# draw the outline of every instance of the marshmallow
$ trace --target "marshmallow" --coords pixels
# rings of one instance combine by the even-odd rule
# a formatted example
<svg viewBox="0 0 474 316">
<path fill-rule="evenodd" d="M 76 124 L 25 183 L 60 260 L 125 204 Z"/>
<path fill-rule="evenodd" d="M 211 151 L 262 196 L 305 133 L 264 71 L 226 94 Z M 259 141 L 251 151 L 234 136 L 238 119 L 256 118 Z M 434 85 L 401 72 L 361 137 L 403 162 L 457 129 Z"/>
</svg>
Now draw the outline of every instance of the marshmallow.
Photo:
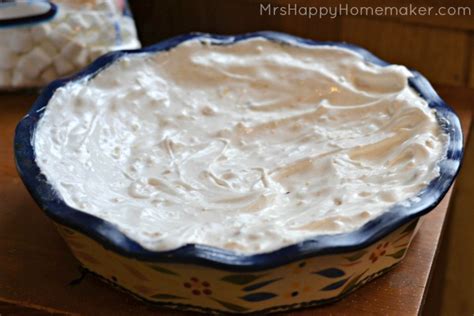
<svg viewBox="0 0 474 316">
<path fill-rule="evenodd" d="M 128 17 L 122 17 L 120 20 L 120 27 L 123 39 L 124 38 L 130 39 L 133 37 L 134 40 L 137 37 L 136 30 L 134 23 L 132 19 Z"/>
<path fill-rule="evenodd" d="M 85 12 L 82 16 L 84 23 L 87 23 L 88 27 L 89 28 L 99 25 L 103 25 L 104 21 L 108 19 L 107 15 L 96 12 L 92 12 L 88 11 L 90 12 Z"/>
<path fill-rule="evenodd" d="M 50 66 L 42 72 L 41 77 L 40 77 L 42 82 L 44 83 L 48 83 L 54 80 L 58 77 L 54 67 Z"/>
<path fill-rule="evenodd" d="M 56 47 L 48 41 L 43 41 L 40 45 L 40 46 L 49 56 L 53 57 L 57 55 L 58 53 L 58 51 Z"/>
<path fill-rule="evenodd" d="M 31 28 L 31 34 L 36 43 L 43 41 L 41 40 L 45 39 L 49 35 L 51 31 L 51 27 L 50 25 L 46 23 L 43 23 Z"/>
<path fill-rule="evenodd" d="M 52 62 L 52 58 L 40 47 L 36 47 L 28 53 L 22 56 L 19 60 L 17 64 L 16 70 L 22 72 L 26 77 L 31 78 L 36 78 L 40 73 L 44 69 Z"/>
<path fill-rule="evenodd" d="M 11 85 L 11 80 L 12 80 L 11 76 L 11 72 L 7 70 L 0 70 L 0 87 L 7 87 Z"/>
<path fill-rule="evenodd" d="M 54 46 L 60 49 L 64 46 L 68 44 L 73 38 L 73 32 L 72 28 L 68 25 L 64 23 L 60 23 L 57 27 L 53 28 L 52 32 L 50 34 L 50 39 Z"/>
<path fill-rule="evenodd" d="M 0 69 L 10 69 L 14 67 L 18 60 L 18 58 L 17 54 L 10 50 L 6 47 L 0 47 Z"/>
<path fill-rule="evenodd" d="M 69 74 L 73 72 L 75 68 L 72 63 L 68 62 L 66 59 L 60 58 L 56 58 L 53 63 L 57 73 L 59 76 L 63 76 Z"/>
<path fill-rule="evenodd" d="M 70 38 L 63 34 L 58 32 L 52 31 L 49 37 L 51 43 L 58 49 L 60 49 L 67 44 L 70 40 Z"/>
<path fill-rule="evenodd" d="M 98 46 L 96 47 L 91 47 L 89 51 L 89 61 L 91 62 L 95 60 L 99 57 L 107 53 L 108 52 L 107 48 Z"/>
<path fill-rule="evenodd" d="M 99 2 L 98 2 L 94 9 L 98 11 L 104 11 L 108 13 L 119 14 L 120 14 L 118 4 L 114 1 L 116 0 L 103 0 Z"/>
<path fill-rule="evenodd" d="M 66 36 L 71 36 L 74 32 L 72 28 L 67 22 L 65 22 L 58 24 L 54 29 L 55 32 L 62 34 Z"/>
<path fill-rule="evenodd" d="M 81 67 L 85 65 L 87 63 L 88 55 L 87 49 L 82 45 L 74 41 L 72 41 L 62 48 L 60 54 L 60 58 L 63 58 L 68 61 L 71 62 L 77 66 Z"/>
<path fill-rule="evenodd" d="M 38 79 L 28 78 L 20 71 L 15 71 L 13 74 L 12 78 L 11 85 L 16 88 L 27 87 L 31 87 L 38 86 L 40 82 L 39 81 Z"/>
<path fill-rule="evenodd" d="M 68 22 L 72 29 L 77 32 L 79 31 L 83 31 L 89 28 L 91 25 L 90 21 L 88 21 L 81 16 L 83 15 L 77 14 L 71 14 L 69 17 Z"/>
<path fill-rule="evenodd" d="M 24 75 L 21 71 L 15 71 L 12 76 L 11 81 L 11 85 L 14 87 L 19 87 L 24 86 L 30 81 Z"/>
<path fill-rule="evenodd" d="M 9 49 L 13 51 L 13 52 L 22 53 L 26 52 L 32 48 L 33 44 L 33 39 L 28 29 L 24 29 L 12 30 L 10 34 L 9 32 L 8 44 L 7 44 Z"/>
</svg>

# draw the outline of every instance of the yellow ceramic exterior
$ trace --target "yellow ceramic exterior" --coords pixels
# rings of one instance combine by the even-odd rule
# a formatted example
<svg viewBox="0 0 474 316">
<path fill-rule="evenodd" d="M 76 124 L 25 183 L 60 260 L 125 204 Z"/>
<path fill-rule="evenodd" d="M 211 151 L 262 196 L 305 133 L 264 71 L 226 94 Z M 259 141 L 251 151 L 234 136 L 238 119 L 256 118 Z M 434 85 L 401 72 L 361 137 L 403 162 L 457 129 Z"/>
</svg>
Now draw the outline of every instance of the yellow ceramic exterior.
<svg viewBox="0 0 474 316">
<path fill-rule="evenodd" d="M 387 271 L 402 260 L 419 224 L 417 218 L 370 246 L 360 250 L 341 254 L 317 256 L 271 269 L 254 272 L 237 273 L 194 264 L 147 262 L 125 257 L 104 248 L 101 244 L 78 232 L 57 224 L 58 229 L 81 264 L 88 270 L 100 276 L 105 280 L 146 301 L 166 307 L 207 312 L 229 312 L 234 313 L 273 312 L 328 303 L 341 298 L 355 289 Z"/>
</svg>

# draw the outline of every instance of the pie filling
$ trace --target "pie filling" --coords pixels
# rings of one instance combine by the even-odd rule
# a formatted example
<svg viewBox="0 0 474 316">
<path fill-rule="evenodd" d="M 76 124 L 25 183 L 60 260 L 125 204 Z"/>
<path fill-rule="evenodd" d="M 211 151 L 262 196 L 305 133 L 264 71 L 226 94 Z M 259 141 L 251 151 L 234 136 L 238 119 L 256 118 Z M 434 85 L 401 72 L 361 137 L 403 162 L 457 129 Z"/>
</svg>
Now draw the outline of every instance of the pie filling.
<svg viewBox="0 0 474 316">
<path fill-rule="evenodd" d="M 367 62 L 353 51 L 333 46 L 295 46 L 279 44 L 262 38 L 256 38 L 229 45 L 212 45 L 206 41 L 190 40 L 166 52 L 125 56 L 93 77 L 70 83 L 56 90 L 38 124 L 34 139 L 36 161 L 44 175 L 67 205 L 111 222 L 126 235 L 148 249 L 158 251 L 174 249 L 189 243 L 214 246 L 245 254 L 265 253 L 321 234 L 335 234 L 353 231 L 398 203 L 410 203 L 429 182 L 439 175 L 438 162 L 445 156 L 447 137 L 441 129 L 432 109 L 407 83 L 412 73 L 404 67 L 395 65 L 383 67 Z"/>
</svg>

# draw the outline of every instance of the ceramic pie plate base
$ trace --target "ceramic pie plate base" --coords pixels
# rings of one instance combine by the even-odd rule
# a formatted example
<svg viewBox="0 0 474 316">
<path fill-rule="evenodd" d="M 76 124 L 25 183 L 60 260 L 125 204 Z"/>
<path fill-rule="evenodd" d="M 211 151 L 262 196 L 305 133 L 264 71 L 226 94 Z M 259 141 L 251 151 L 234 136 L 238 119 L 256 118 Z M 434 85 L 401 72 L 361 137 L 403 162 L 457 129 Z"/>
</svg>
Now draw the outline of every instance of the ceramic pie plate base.
<svg viewBox="0 0 474 316">
<path fill-rule="evenodd" d="M 412 240 L 422 220 L 415 219 L 382 239 L 362 249 L 342 254 L 319 256 L 298 261 L 277 268 L 247 273 L 237 273 L 194 264 L 159 263 L 143 261 L 125 257 L 106 249 L 99 243 L 76 231 L 57 224 L 57 228 L 82 266 L 111 284 L 147 302 L 169 308 L 198 311 L 207 313 L 214 312 L 240 313 L 275 312 L 320 305 L 337 301 L 356 289 L 393 268 L 403 259 Z"/>
</svg>

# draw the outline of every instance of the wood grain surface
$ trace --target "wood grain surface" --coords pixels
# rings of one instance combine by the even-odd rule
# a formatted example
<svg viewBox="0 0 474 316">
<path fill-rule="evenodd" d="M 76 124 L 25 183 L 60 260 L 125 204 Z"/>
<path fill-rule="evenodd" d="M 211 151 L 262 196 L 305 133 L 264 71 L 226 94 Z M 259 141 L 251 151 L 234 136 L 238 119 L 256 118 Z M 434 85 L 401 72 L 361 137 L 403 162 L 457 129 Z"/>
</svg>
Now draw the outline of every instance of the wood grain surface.
<svg viewBox="0 0 474 316">
<path fill-rule="evenodd" d="M 13 158 L 13 137 L 15 125 L 27 111 L 35 99 L 35 95 L 2 94 L 0 98 L 0 290 L 0 315 L 80 314 L 85 315 L 184 315 L 184 313 L 160 309 L 140 302 L 112 288 L 93 277 L 87 276 L 80 282 L 70 286 L 70 282 L 80 277 L 79 266 L 56 231 L 53 225 L 34 203 L 17 175 Z M 287 315 L 351 315 L 356 314 L 415 315 L 421 312 L 446 217 L 451 193 L 449 193 L 438 207 L 426 217 L 404 261 L 392 271 L 366 285 L 341 301 L 328 306 L 292 312 Z M 461 118 L 465 134 L 469 129 L 472 116 L 470 104 L 474 97 L 473 91 L 464 88 L 438 87 L 438 90 L 444 99 L 453 106 Z"/>
<path fill-rule="evenodd" d="M 465 80 L 465 70 L 468 69 L 466 55 L 455 58 L 449 58 L 449 56 L 458 56 L 459 52 L 467 52 L 469 45 L 469 37 L 466 33 L 449 30 L 432 28 L 416 25 L 410 25 L 388 21 L 357 17 L 346 17 L 342 22 L 342 31 L 341 36 L 342 40 L 362 46 L 376 55 L 393 63 L 401 64 L 419 71 L 432 81 L 445 84 L 461 85 Z"/>
</svg>

